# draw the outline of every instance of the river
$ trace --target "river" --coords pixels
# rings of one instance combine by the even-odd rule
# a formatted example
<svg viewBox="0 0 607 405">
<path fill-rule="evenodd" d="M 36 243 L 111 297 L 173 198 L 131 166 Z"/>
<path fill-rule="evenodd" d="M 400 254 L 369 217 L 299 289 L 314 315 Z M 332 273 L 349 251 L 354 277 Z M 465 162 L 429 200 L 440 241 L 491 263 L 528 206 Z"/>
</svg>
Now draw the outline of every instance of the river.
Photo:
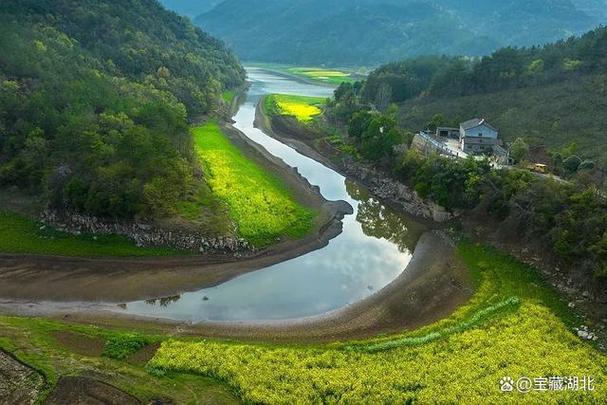
<svg viewBox="0 0 607 405">
<path fill-rule="evenodd" d="M 150 316 L 191 322 L 212 321 L 255 321 L 293 319 L 323 314 L 356 302 L 383 288 L 392 281 L 404 270 L 411 259 L 413 250 L 424 227 L 406 216 L 394 211 L 371 196 L 365 189 L 332 170 L 305 156 L 254 127 L 256 105 L 263 95 L 277 93 L 313 96 L 330 96 L 333 89 L 297 81 L 255 68 L 248 68 L 248 74 L 251 85 L 246 100 L 234 117 L 234 126 L 255 142 L 299 171 L 311 184 L 319 186 L 322 195 L 329 200 L 344 200 L 354 207 L 354 215 L 346 216 L 343 222 L 343 232 L 324 248 L 294 259 L 254 272 L 246 274 L 216 287 L 161 299 L 126 303 L 121 311 L 128 314 Z"/>
</svg>

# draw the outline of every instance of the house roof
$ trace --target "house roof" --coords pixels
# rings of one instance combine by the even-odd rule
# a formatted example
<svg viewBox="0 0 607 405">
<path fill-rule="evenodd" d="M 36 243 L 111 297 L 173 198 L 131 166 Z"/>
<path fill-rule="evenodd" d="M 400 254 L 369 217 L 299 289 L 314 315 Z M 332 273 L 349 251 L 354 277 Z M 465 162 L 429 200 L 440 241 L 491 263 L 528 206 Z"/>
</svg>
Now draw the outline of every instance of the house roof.
<svg viewBox="0 0 607 405">
<path fill-rule="evenodd" d="M 468 130 L 474 128 L 475 128 L 481 125 L 484 125 L 496 131 L 497 133 L 498 129 L 494 127 L 490 124 L 483 118 L 475 118 L 464 122 L 460 124 L 461 126 L 464 130 Z"/>
</svg>

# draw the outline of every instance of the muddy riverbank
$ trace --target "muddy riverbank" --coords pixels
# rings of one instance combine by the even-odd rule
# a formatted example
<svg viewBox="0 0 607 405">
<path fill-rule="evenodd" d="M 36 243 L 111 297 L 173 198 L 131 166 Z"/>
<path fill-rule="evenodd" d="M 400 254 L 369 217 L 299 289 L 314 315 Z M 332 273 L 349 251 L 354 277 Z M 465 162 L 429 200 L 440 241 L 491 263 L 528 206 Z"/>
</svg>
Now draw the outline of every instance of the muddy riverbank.
<svg viewBox="0 0 607 405">
<path fill-rule="evenodd" d="M 231 338 L 248 341 L 281 342 L 323 342 L 370 337 L 379 334 L 395 333 L 414 329 L 433 322 L 447 316 L 473 294 L 470 277 L 466 268 L 456 257 L 454 243 L 441 231 L 430 231 L 423 235 L 418 244 L 411 262 L 398 278 L 381 290 L 363 300 L 327 314 L 294 320 L 253 322 L 203 322 L 196 324 L 171 321 L 166 319 L 129 316 L 113 312 L 106 307 L 91 304 L 77 308 L 42 302 L 32 302 L 27 305 L 9 300 L 0 301 L 0 312 L 22 316 L 42 316 L 74 322 L 92 324 L 105 327 L 125 327 L 157 333 L 165 333 L 177 336 L 195 336 L 213 338 Z"/>
<path fill-rule="evenodd" d="M 0 297 L 7 299 L 40 300 L 124 302 L 170 296 L 181 293 L 219 285 L 237 276 L 295 258 L 326 246 L 331 240 L 342 232 L 342 220 L 344 216 L 352 213 L 352 207 L 344 201 L 332 202 L 326 200 L 315 187 L 293 169 L 251 141 L 230 124 L 224 124 L 223 128 L 226 134 L 248 157 L 282 179 L 300 203 L 315 210 L 318 214 L 315 220 L 313 229 L 309 235 L 299 240 L 284 240 L 264 250 L 255 252 L 218 253 L 201 256 L 192 256 L 157 258 L 90 258 L 5 254 L 0 254 Z"/>
<path fill-rule="evenodd" d="M 411 215 L 424 220 L 429 224 L 446 222 L 453 219 L 453 215 L 438 205 L 420 198 L 415 192 L 402 183 L 392 179 L 384 173 L 363 162 L 354 161 L 351 157 L 338 151 L 322 139 L 314 130 L 306 128 L 298 123 L 292 117 L 278 116 L 269 116 L 263 109 L 264 104 L 263 99 L 257 105 L 255 116 L 255 125 L 271 136 L 295 149 L 300 153 L 313 159 L 349 178 L 353 179 L 366 187 L 375 195 L 388 203 L 401 209 Z"/>
</svg>

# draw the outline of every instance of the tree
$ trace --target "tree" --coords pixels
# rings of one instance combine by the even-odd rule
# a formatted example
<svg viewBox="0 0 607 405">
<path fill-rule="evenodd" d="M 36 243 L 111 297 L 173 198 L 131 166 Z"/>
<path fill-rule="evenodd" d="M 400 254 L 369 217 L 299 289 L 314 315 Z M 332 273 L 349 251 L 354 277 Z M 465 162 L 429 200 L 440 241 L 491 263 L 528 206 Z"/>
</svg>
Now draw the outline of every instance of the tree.
<svg viewBox="0 0 607 405">
<path fill-rule="evenodd" d="M 514 162 L 519 162 L 523 161 L 527 158 L 529 151 L 529 147 L 527 143 L 523 139 L 519 137 L 512 144 L 510 148 L 510 156 L 516 161 Z"/>
<path fill-rule="evenodd" d="M 376 97 L 376 106 L 379 111 L 386 111 L 390 104 L 392 96 L 392 87 L 386 83 L 382 83 L 379 87 Z"/>
<path fill-rule="evenodd" d="M 431 131 L 436 131 L 437 127 L 444 125 L 444 123 L 447 121 L 442 113 L 438 113 L 433 116 L 428 124 L 428 129 Z"/>
<path fill-rule="evenodd" d="M 575 173 L 578 169 L 580 166 L 582 162 L 581 158 L 576 155 L 572 155 L 563 161 L 563 165 L 566 170 L 570 173 Z"/>
</svg>

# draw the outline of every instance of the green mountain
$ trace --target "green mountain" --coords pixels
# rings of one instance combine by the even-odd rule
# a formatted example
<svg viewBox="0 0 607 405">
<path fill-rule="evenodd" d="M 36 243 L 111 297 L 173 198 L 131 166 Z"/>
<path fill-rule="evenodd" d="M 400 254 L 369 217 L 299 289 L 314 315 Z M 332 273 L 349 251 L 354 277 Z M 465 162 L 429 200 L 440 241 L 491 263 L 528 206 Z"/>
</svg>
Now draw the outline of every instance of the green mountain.
<svg viewBox="0 0 607 405">
<path fill-rule="evenodd" d="M 370 0 L 226 0 L 210 11 L 196 18 L 195 22 L 209 32 L 221 38 L 245 60 L 299 64 L 372 65 L 406 57 L 431 54 L 466 55 L 484 55 L 502 46 L 541 44 L 586 31 L 606 20 L 607 16 L 592 11 L 600 7 L 599 0 L 512 0 L 384 0 L 380 1 Z"/>
<path fill-rule="evenodd" d="M 189 119 L 213 111 L 222 91 L 244 83 L 244 72 L 237 60 L 219 41 L 207 35 L 183 18 L 165 10 L 154 0 L 3 0 L 0 15 L 0 187 L 13 185 L 44 196 L 51 206 L 111 217 L 128 217 L 166 213 L 188 192 L 199 178 L 190 145 Z"/>
</svg>

